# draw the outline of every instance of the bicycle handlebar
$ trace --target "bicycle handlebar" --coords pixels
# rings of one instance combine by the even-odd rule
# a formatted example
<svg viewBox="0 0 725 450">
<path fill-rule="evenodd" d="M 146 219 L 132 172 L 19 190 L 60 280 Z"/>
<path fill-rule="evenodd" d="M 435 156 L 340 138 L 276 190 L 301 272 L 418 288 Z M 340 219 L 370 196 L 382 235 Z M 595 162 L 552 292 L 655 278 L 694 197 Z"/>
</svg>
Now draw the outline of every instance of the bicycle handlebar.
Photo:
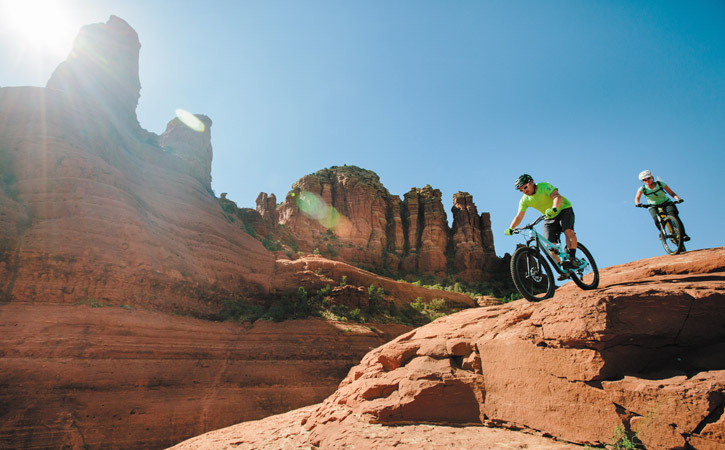
<svg viewBox="0 0 725 450">
<path fill-rule="evenodd" d="M 531 229 L 537 224 L 547 217 L 544 215 L 542 215 L 533 222 L 525 226 L 517 228 L 511 230 L 512 234 L 518 234 L 527 229 Z"/>
<path fill-rule="evenodd" d="M 658 207 L 663 207 L 672 204 L 678 204 L 683 202 L 685 200 L 679 199 L 681 200 L 673 201 L 669 201 L 669 200 L 660 204 L 635 204 L 635 207 L 647 208 Z"/>
</svg>

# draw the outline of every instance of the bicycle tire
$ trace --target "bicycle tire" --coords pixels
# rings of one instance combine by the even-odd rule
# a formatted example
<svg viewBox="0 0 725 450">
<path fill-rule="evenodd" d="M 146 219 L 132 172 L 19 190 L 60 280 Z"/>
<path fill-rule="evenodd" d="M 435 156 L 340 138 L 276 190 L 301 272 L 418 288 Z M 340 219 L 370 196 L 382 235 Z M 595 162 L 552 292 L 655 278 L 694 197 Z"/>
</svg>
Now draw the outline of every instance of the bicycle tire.
<svg viewBox="0 0 725 450">
<path fill-rule="evenodd" d="M 681 221 L 677 216 L 670 214 L 663 219 L 663 236 L 661 239 L 662 244 L 666 252 L 671 255 L 675 255 L 681 253 L 684 247 L 684 243 L 682 239 L 682 231 L 683 227 Z"/>
<path fill-rule="evenodd" d="M 535 250 L 529 247 L 520 247 L 514 253 L 511 259 L 510 270 L 514 284 L 519 292 L 529 301 L 537 302 L 552 297 L 554 293 L 555 286 L 553 274 L 551 269 L 542 255 Z"/>
<path fill-rule="evenodd" d="M 592 272 L 583 273 L 583 271 L 575 270 L 570 270 L 569 273 L 572 281 L 580 288 L 584 290 L 589 290 L 596 289 L 599 284 L 599 272 L 595 261 L 593 257 L 586 247 L 580 243 L 577 244 L 577 249 L 584 258 L 578 257 L 580 259 L 586 259 Z"/>
</svg>

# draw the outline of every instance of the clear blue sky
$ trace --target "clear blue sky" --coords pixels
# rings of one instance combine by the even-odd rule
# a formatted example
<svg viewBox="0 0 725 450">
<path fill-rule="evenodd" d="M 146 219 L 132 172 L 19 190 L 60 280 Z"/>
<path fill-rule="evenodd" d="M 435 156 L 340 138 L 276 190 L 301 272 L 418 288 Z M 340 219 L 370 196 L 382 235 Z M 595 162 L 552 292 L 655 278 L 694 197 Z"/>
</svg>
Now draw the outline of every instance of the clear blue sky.
<svg viewBox="0 0 725 450">
<path fill-rule="evenodd" d="M 390 192 L 401 196 L 411 188 L 428 184 L 441 190 L 449 221 L 453 194 L 460 190 L 471 193 L 480 212 L 491 212 L 497 254 L 512 252 L 520 238 L 502 234 L 515 213 L 519 197 L 512 182 L 522 171 L 553 184 L 574 203 L 578 238 L 589 246 L 601 267 L 664 254 L 646 211 L 632 207 L 640 170 L 650 169 L 687 201 L 679 208 L 695 249 L 725 245 L 723 208 L 718 204 L 725 165 L 725 1 L 488 1 L 484 0 L 230 1 L 67 0 L 55 11 L 50 3 L 32 8 L 35 25 L 9 26 L 7 10 L 0 15 L 0 86 L 44 86 L 56 66 L 65 59 L 77 29 L 88 23 L 106 22 L 112 13 L 126 20 L 139 34 L 141 95 L 137 113 L 142 127 L 161 134 L 177 108 L 212 117 L 212 186 L 217 195 L 224 192 L 241 207 L 252 207 L 259 192 L 275 193 L 281 201 L 293 182 L 309 173 L 335 165 L 356 165 L 376 172 Z M 43 21 L 43 11 L 54 11 L 41 33 L 31 30 Z M 34 1 L 0 0 L 2 9 Z M 532 210 L 524 221 L 536 218 Z"/>
</svg>

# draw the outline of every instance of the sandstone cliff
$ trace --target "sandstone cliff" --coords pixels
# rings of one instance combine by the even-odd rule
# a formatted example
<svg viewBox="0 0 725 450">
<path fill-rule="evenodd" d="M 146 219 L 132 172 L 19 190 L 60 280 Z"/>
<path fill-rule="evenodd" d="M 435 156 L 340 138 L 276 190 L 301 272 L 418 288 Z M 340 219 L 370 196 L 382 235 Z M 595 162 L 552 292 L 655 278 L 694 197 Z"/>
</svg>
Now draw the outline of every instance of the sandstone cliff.
<svg viewBox="0 0 725 450">
<path fill-rule="evenodd" d="M 126 304 L 167 311 L 183 310 L 202 315 L 218 312 L 219 299 L 234 295 L 263 296 L 270 291 L 275 259 L 259 242 L 226 220 L 211 190 L 211 168 L 210 119 L 199 116 L 206 125 L 204 132 L 193 131 L 174 118 L 161 137 L 141 129 L 134 115 L 140 88 L 138 80 L 138 37 L 129 25 L 113 16 L 107 23 L 86 26 L 77 37 L 71 56 L 58 67 L 45 88 L 0 88 L 0 156 L 3 185 L 0 193 L 0 290 L 3 299 L 38 300 L 65 303 L 90 299 L 116 304 Z M 105 64 L 110 61 L 113 67 L 110 73 Z"/>
<path fill-rule="evenodd" d="M 199 434 L 243 421 L 254 420 L 319 402 L 331 394 L 349 369 L 367 352 L 411 328 L 400 325 L 363 325 L 319 320 L 299 320 L 280 323 L 258 321 L 253 325 L 228 322 L 221 323 L 140 310 L 92 304 L 74 305 L 70 304 L 13 302 L 0 307 L 0 448 L 55 449 L 59 448 L 150 449 L 164 448 Z"/>
<path fill-rule="evenodd" d="M 409 274 L 423 274 L 443 278 L 449 276 L 468 282 L 490 281 L 500 278 L 505 269 L 500 258 L 496 257 L 488 212 L 479 215 L 470 193 L 460 192 L 454 195 L 453 224 L 449 227 L 440 191 L 429 186 L 412 189 L 401 198 L 388 192 L 374 172 L 353 166 L 335 166 L 304 177 L 293 184 L 283 203 L 277 207 L 274 194 L 261 193 L 257 199 L 257 211 L 260 217 L 247 213 L 247 220 L 259 235 L 293 244 L 296 249 L 311 252 L 315 251 L 325 256 L 397 276 Z"/>
<path fill-rule="evenodd" d="M 471 309 L 441 319 L 407 333 L 367 354 L 359 365 L 353 368 L 335 393 L 319 405 L 254 422 L 241 424 L 195 438 L 173 448 L 353 448 L 439 448 L 442 444 L 465 448 L 499 448 L 518 445 L 530 448 L 574 448 L 560 441 L 592 445 L 611 443 L 617 426 L 634 436 L 647 449 L 691 448 L 704 450 L 725 448 L 725 277 L 725 247 L 648 259 L 602 270 L 601 289 L 585 292 L 567 285 L 552 299 L 538 304 L 522 300 L 495 307 Z M 557 438 L 558 442 L 522 442 L 523 437 L 501 438 L 501 428 Z"/>
</svg>

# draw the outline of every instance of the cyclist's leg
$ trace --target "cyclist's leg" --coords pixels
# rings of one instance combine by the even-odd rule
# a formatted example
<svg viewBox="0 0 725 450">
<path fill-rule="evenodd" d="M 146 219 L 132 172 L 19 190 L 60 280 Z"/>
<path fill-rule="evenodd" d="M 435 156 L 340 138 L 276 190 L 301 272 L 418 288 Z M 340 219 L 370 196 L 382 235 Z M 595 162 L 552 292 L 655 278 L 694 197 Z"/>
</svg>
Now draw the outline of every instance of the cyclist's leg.
<svg viewBox="0 0 725 450">
<path fill-rule="evenodd" d="M 654 225 L 657 230 L 660 231 L 659 224 L 657 219 L 658 211 L 659 208 L 651 207 L 647 209 L 653 220 Z"/>
<path fill-rule="evenodd" d="M 543 226 L 543 234 L 545 238 L 554 244 L 558 244 L 560 240 L 560 235 L 562 231 L 558 220 L 555 218 L 553 219 L 545 219 Z M 557 263 L 560 263 L 560 259 L 558 255 L 555 251 L 550 251 L 551 255 Z"/>
<path fill-rule="evenodd" d="M 557 218 L 566 238 L 566 244 L 570 257 L 574 258 L 577 246 L 577 238 L 574 230 L 575 216 L 573 208 L 566 208 L 560 212 Z"/>
</svg>

